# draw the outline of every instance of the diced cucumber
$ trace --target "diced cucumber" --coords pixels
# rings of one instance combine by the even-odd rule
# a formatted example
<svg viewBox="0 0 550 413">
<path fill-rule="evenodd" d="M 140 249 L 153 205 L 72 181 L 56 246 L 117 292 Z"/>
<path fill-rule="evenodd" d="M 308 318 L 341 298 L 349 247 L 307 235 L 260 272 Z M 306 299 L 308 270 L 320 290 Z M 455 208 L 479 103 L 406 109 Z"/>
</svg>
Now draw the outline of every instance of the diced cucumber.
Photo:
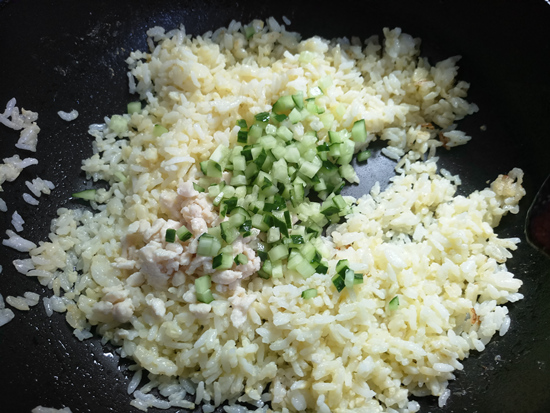
<svg viewBox="0 0 550 413">
<path fill-rule="evenodd" d="M 96 190 L 94 189 L 89 189 L 78 192 L 72 194 L 72 197 L 87 200 L 95 200 Z"/>
<path fill-rule="evenodd" d="M 283 266 L 282 261 L 272 262 L 272 270 L 271 274 L 272 278 L 282 278 L 284 274 L 283 270 Z"/>
<path fill-rule="evenodd" d="M 214 257 L 218 254 L 221 247 L 221 242 L 215 237 L 208 233 L 200 235 L 197 248 L 197 255 Z"/>
<path fill-rule="evenodd" d="M 244 144 L 248 143 L 248 131 L 242 129 L 238 131 L 237 136 L 237 142 L 240 143 Z"/>
<path fill-rule="evenodd" d="M 213 258 L 212 263 L 212 268 L 218 270 L 226 270 L 232 268 L 234 262 L 232 257 L 230 254 L 224 253 L 220 253 Z"/>
<path fill-rule="evenodd" d="M 297 109 L 301 110 L 304 106 L 303 92 L 301 91 L 300 91 L 293 95 L 292 94 L 292 98 L 295 105 Z"/>
<path fill-rule="evenodd" d="M 302 290 L 301 297 L 305 299 L 310 299 L 315 297 L 319 294 L 318 293 L 317 289 L 313 288 L 308 289 L 303 291 Z"/>
<path fill-rule="evenodd" d="M 342 259 L 344 260 L 339 260 L 337 264 L 335 269 L 336 273 L 341 274 L 343 274 L 348 268 L 349 270 L 349 261 L 346 259 Z"/>
<path fill-rule="evenodd" d="M 340 175 L 349 182 L 355 182 L 357 176 L 355 171 L 352 165 L 348 164 L 347 164 L 340 166 Z"/>
<path fill-rule="evenodd" d="M 186 241 L 190 239 L 191 238 L 193 234 L 190 232 L 186 226 L 182 225 L 176 232 L 177 237 L 182 241 Z"/>
<path fill-rule="evenodd" d="M 246 265 L 248 262 L 248 257 L 245 255 L 241 253 L 236 256 L 234 260 L 235 264 L 240 265 Z"/>
<path fill-rule="evenodd" d="M 239 229 L 236 227 L 231 225 L 230 221 L 225 221 L 220 224 L 221 234 L 222 239 L 228 243 L 228 244 L 232 244 L 238 237 L 240 233 Z"/>
<path fill-rule="evenodd" d="M 295 108 L 290 112 L 289 117 L 289 119 L 292 124 L 295 124 L 301 121 L 302 120 L 302 116 L 300 112 Z"/>
<path fill-rule="evenodd" d="M 330 142 L 333 143 L 342 143 L 343 141 L 342 137 L 340 134 L 340 133 L 333 131 L 329 131 L 328 133 Z"/>
<path fill-rule="evenodd" d="M 193 183 L 193 187 L 197 192 L 202 193 L 200 192 L 205 192 L 205 191 L 204 187 L 201 186 L 196 183 Z"/>
<path fill-rule="evenodd" d="M 344 282 L 346 287 L 350 289 L 352 289 L 354 285 L 354 271 L 349 268 L 345 270 L 344 275 Z"/>
<path fill-rule="evenodd" d="M 290 145 L 286 147 L 286 152 L 284 158 L 287 162 L 292 163 L 298 163 L 301 157 L 301 155 L 299 149 L 294 145 Z"/>
<path fill-rule="evenodd" d="M 195 279 L 195 289 L 197 300 L 204 303 L 211 303 L 214 299 L 210 289 L 211 289 L 211 279 L 210 275 L 205 275 Z"/>
<path fill-rule="evenodd" d="M 210 289 L 207 290 L 203 292 L 196 292 L 196 296 L 198 301 L 204 303 L 208 304 L 215 300 L 212 293 Z"/>
<path fill-rule="evenodd" d="M 165 133 L 169 132 L 167 131 L 169 130 L 165 127 L 159 124 L 155 124 L 153 130 L 153 134 L 155 137 L 159 137 Z"/>
<path fill-rule="evenodd" d="M 363 162 L 369 159 L 372 155 L 371 151 L 369 150 L 364 150 L 366 151 L 359 152 L 357 155 L 357 161 L 359 162 Z"/>
<path fill-rule="evenodd" d="M 318 264 L 316 268 L 316 272 L 320 274 L 326 274 L 328 270 L 328 265 L 325 263 L 322 262 Z"/>
<path fill-rule="evenodd" d="M 303 259 L 296 267 L 296 271 L 305 278 L 307 278 L 311 276 L 316 273 L 315 269 L 307 260 Z"/>
<path fill-rule="evenodd" d="M 399 298 L 400 297 L 396 296 L 389 302 L 388 307 L 388 309 L 392 311 L 394 311 L 398 309 L 399 305 Z"/>
<path fill-rule="evenodd" d="M 255 117 L 256 121 L 264 123 L 269 121 L 270 116 L 269 112 L 261 112 L 255 115 Z"/>
<path fill-rule="evenodd" d="M 245 27 L 245 30 L 244 28 L 246 38 L 249 39 L 253 37 L 256 32 L 256 31 L 253 25 L 252 24 L 250 25 Z"/>
<path fill-rule="evenodd" d="M 267 242 L 270 243 L 274 243 L 280 240 L 281 237 L 280 230 L 278 227 L 270 227 L 267 234 Z"/>
<path fill-rule="evenodd" d="M 134 101 L 136 102 L 132 102 L 128 103 L 127 108 L 127 113 L 131 115 L 134 113 L 137 113 L 141 111 L 141 102 L 139 101 Z"/>
<path fill-rule="evenodd" d="M 352 127 L 352 131 L 351 133 L 353 141 L 357 143 L 362 143 L 366 142 L 367 137 L 367 133 L 364 119 L 362 119 L 355 122 Z"/>
<path fill-rule="evenodd" d="M 206 164 L 206 171 L 205 175 L 212 178 L 221 178 L 222 176 L 222 166 L 218 163 L 212 160 L 208 160 Z M 202 170 L 202 166 L 201 164 L 201 168 Z"/>
<path fill-rule="evenodd" d="M 278 99 L 273 106 L 273 111 L 277 114 L 290 112 L 295 106 L 294 100 L 293 100 L 292 96 L 288 95 L 287 96 L 283 96 Z"/>
<path fill-rule="evenodd" d="M 340 274 L 335 274 L 337 275 L 333 276 L 332 281 L 333 284 L 336 288 L 338 292 L 341 292 L 345 287 L 345 281 L 342 275 Z"/>
<path fill-rule="evenodd" d="M 176 236 L 176 230 L 174 229 L 167 229 L 165 235 L 165 241 L 171 243 L 175 242 Z"/>
<path fill-rule="evenodd" d="M 269 230 L 270 226 L 265 222 L 264 221 L 264 216 L 260 214 L 256 214 L 252 216 L 251 222 L 253 227 L 258 229 L 261 231 L 266 232 Z"/>
<path fill-rule="evenodd" d="M 279 244 L 271 249 L 270 251 L 269 249 L 268 255 L 271 261 L 276 261 L 287 258 L 289 254 L 288 248 L 287 246 L 283 244 Z"/>
</svg>

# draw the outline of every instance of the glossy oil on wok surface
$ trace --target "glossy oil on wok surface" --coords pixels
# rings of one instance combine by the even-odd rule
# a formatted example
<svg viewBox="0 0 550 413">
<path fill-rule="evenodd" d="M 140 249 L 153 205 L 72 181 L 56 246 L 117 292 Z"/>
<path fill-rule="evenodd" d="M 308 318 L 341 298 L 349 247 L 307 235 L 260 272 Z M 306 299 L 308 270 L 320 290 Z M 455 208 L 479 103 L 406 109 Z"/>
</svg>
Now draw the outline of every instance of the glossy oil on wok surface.
<svg viewBox="0 0 550 413">
<path fill-rule="evenodd" d="M 459 127 L 474 138 L 465 146 L 441 152 L 441 165 L 462 177 L 461 194 L 485 187 L 488 181 L 516 166 L 524 169 L 527 195 L 520 204 L 520 215 L 505 217 L 497 232 L 503 237 L 519 236 L 523 240 L 507 267 L 525 282 L 521 290 L 526 299 L 510 305 L 512 328 L 503 338 L 495 337 L 482 354 L 474 353 L 464 363 L 465 368 L 450 385 L 452 395 L 444 409 L 437 406 L 437 398 L 420 399 L 423 412 L 550 412 L 550 259 L 525 242 L 524 223 L 528 208 L 550 170 L 550 133 L 547 126 L 550 115 L 550 83 L 546 61 L 550 55 L 550 5 L 542 0 L 516 2 L 436 1 L 342 1 L 330 6 L 321 2 L 187 1 L 67 1 L 17 0 L 0 2 L 0 107 L 15 96 L 19 106 L 38 112 L 41 131 L 36 156 L 13 148 L 19 134 L 1 126 L 1 158 L 17 154 L 37 157 L 39 165 L 25 170 L 16 182 L 3 184 L 2 198 L 8 203 L 9 213 L 0 216 L 2 234 L 10 227 L 11 213 L 16 209 L 26 221 L 23 235 L 35 242 L 46 239 L 50 222 L 59 207 L 81 207 L 69 198 L 71 193 L 91 186 L 80 171 L 81 160 L 91 155 L 91 138 L 86 134 L 88 124 L 101 122 L 104 116 L 124 112 L 128 101 L 125 59 L 132 49 L 146 50 L 146 29 L 159 24 L 168 29 L 184 24 L 188 33 L 196 35 L 227 25 L 232 19 L 245 22 L 274 15 L 281 23 L 283 14 L 293 22 L 288 28 L 305 36 L 318 35 L 326 38 L 354 36 L 364 38 L 381 33 L 382 27 L 401 27 L 405 32 L 422 39 L 422 54 L 434 62 L 453 55 L 463 55 L 458 78 L 472 83 L 469 99 L 479 105 L 480 111 L 460 122 Z M 126 388 L 132 373 L 126 370 L 130 362 L 118 359 L 111 346 L 103 347 L 97 337 L 80 343 L 60 314 L 48 318 L 41 303 L 27 312 L 15 311 L 16 319 L 0 329 L 0 396 L 0 412 L 26 412 L 38 405 L 60 408 L 67 405 L 74 412 L 132 412 Z M 10 261 L 24 256 L 0 245 L 0 263 L 5 268 L 0 277 L 0 292 L 5 297 L 31 291 L 50 296 L 35 280 L 17 274 Z M 385 183 L 392 174 L 392 164 L 377 156 L 359 171 L 362 185 L 347 189 L 348 194 L 361 195 L 378 179 Z M 49 197 L 41 196 L 39 208 L 23 203 L 24 182 L 37 176 L 53 181 L 56 188 Z M 56 111 L 78 109 L 79 119 L 69 123 L 60 119 Z"/>
</svg>

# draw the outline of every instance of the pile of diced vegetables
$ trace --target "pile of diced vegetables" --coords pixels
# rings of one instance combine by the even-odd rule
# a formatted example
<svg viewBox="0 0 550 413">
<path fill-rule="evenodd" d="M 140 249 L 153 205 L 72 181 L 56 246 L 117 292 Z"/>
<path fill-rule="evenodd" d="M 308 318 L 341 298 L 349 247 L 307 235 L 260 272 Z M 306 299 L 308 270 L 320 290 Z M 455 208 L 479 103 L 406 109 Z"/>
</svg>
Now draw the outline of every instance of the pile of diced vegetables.
<svg viewBox="0 0 550 413">
<path fill-rule="evenodd" d="M 334 115 L 316 104 L 316 99 L 329 84 L 330 78 L 321 79 L 313 97 L 304 98 L 303 93 L 282 96 L 274 104 L 271 112 L 257 113 L 249 126 L 243 118 L 236 123 L 240 127 L 236 145 L 232 148 L 221 145 L 200 166 L 203 176 L 193 184 L 196 191 L 207 193 L 222 218 L 226 218 L 220 225 L 210 228 L 198 238 L 197 255 L 213 257 L 213 269 L 218 270 L 232 269 L 233 265 L 245 264 L 249 261 L 245 254 L 233 255 L 232 243 L 240 236 L 245 237 L 257 235 L 252 245 L 263 262 L 258 275 L 263 278 L 281 278 L 290 272 L 295 272 L 306 278 L 316 273 L 327 274 L 328 264 L 322 253 L 320 236 L 328 223 L 336 223 L 350 211 L 350 204 L 340 193 L 346 182 L 357 182 L 357 176 L 351 163 L 356 149 L 366 142 L 367 134 L 364 120 L 356 121 L 351 130 L 327 131 L 326 138 L 320 140 L 314 130 L 305 131 L 302 136 L 295 135 L 290 128 L 311 116 L 318 116 L 327 130 L 333 123 Z M 353 273 L 346 259 L 337 263 L 332 282 L 339 292 L 363 281 L 363 275 Z M 210 275 L 196 278 L 195 284 L 197 299 L 207 304 L 213 300 Z M 165 238 L 166 242 L 187 242 L 193 237 L 187 227 L 183 226 L 177 230 L 166 230 Z M 141 102 L 133 102 L 128 105 L 129 114 L 141 110 Z M 367 161 L 371 151 L 365 150 L 357 154 L 357 162 Z M 303 299 L 312 298 L 318 294 L 314 288 L 302 292 Z M 153 134 L 159 136 L 168 131 L 163 125 L 155 125 Z M 89 190 L 72 195 L 86 199 L 94 199 Z M 111 118 L 111 128 L 117 128 L 117 122 L 126 124 L 122 117 Z M 224 178 L 224 172 L 230 172 L 229 184 Z"/>
<path fill-rule="evenodd" d="M 239 236 L 249 237 L 255 229 L 258 236 L 254 246 L 263 263 L 258 275 L 263 278 L 280 278 L 292 270 L 306 278 L 316 273 L 327 274 L 328 266 L 320 251 L 320 235 L 327 224 L 337 222 L 350 211 L 350 205 L 340 193 L 346 181 L 353 182 L 357 179 L 351 162 L 357 145 L 366 142 L 367 134 L 363 119 L 354 123 L 352 130 L 328 131 L 328 142 L 320 141 L 315 131 L 307 131 L 298 139 L 289 127 L 312 115 L 322 115 L 326 110 L 317 106 L 315 96 L 305 100 L 302 93 L 280 97 L 273 106 L 272 112 L 257 113 L 251 126 L 243 119 L 239 120 L 238 144 L 232 148 L 219 146 L 206 161 L 200 163 L 203 176 L 193 187 L 200 192 L 207 192 L 222 217 L 229 217 L 218 226 L 211 228 L 199 238 L 197 255 L 213 256 L 213 268 L 217 270 L 231 269 L 234 264 L 246 264 L 248 258 L 242 254 L 233 257 L 232 244 Z M 333 283 L 338 291 L 363 281 L 363 275 L 352 272 L 346 260 L 341 260 L 336 267 Z M 209 302 L 213 299 L 209 275 L 196 279 L 196 290 L 199 301 Z M 301 294 L 305 298 L 315 297 L 317 290 L 308 289 Z M 358 154 L 358 161 L 367 160 L 371 152 L 365 151 Z M 332 124 L 332 114 L 326 112 L 325 124 Z M 231 172 L 228 185 L 223 178 L 223 172 Z M 183 227 L 182 232 L 187 238 L 190 232 Z"/>
</svg>

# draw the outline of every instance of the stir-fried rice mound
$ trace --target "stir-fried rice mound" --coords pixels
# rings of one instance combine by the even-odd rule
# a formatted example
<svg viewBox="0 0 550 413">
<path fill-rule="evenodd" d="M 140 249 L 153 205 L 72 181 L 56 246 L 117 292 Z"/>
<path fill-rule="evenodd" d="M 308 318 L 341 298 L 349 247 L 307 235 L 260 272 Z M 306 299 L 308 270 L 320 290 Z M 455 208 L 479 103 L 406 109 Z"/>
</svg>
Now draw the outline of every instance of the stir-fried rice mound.
<svg viewBox="0 0 550 413">
<path fill-rule="evenodd" d="M 202 402 L 206 412 L 227 401 L 226 411 L 415 412 L 420 408 L 410 395 L 436 395 L 442 404 L 449 395 L 446 387 L 471 350 L 482 351 L 496 333 L 504 335 L 511 324 L 505 303 L 520 300 L 520 283 L 504 265 L 520 239 L 500 239 L 494 231 L 504 213 L 518 213 L 518 202 L 524 194 L 521 171 L 516 169 L 466 197 L 455 195 L 460 178 L 437 168 L 436 147 L 465 144 L 470 138 L 456 128 L 455 122 L 478 109 L 465 99 L 469 84 L 456 80 L 458 57 L 450 58 L 433 65 L 419 55 L 420 41 L 398 30 L 384 30 L 384 38 L 324 40 L 318 36 L 303 40 L 271 19 L 243 26 L 238 22 L 196 38 L 186 34 L 184 28 L 167 32 L 157 27 L 148 31 L 150 52 L 133 52 L 128 59 L 130 90 L 146 103 L 142 110 L 106 118 L 105 125 L 91 125 L 94 155 L 82 163 L 88 177 L 109 182 L 109 190 L 99 189 L 90 203 L 95 209 L 60 209 L 52 223 L 50 239 L 30 251 L 32 262 L 24 271 L 52 289 L 55 295 L 45 300 L 46 309 L 64 313 L 80 340 L 90 337 L 90 329 L 120 347 L 120 355 L 135 359 L 135 375 L 130 385 L 135 407 L 192 407 Z M 323 141 L 329 130 L 350 129 L 356 120 L 365 119 L 368 141 L 355 147 L 358 151 L 377 138 L 388 142 L 383 154 L 397 161 L 396 176 L 384 191 L 378 184 L 356 201 L 342 223 L 330 226 L 316 247 L 328 261 L 328 273 L 302 277 L 292 272 L 280 278 L 263 279 L 256 275 L 261 263 L 252 243 L 242 237 L 233 244 L 234 253 L 247 255 L 249 261 L 223 273 L 212 268 L 212 258 L 198 256 L 196 238 L 187 242 L 166 243 L 164 233 L 185 223 L 195 237 L 220 221 L 208 193 L 198 193 L 192 185 L 202 174 L 199 166 L 219 145 L 235 146 L 241 118 L 251 123 L 256 113 L 268 111 L 279 97 L 301 91 L 310 96 L 328 75 L 332 81 L 316 99 L 327 111 L 289 126 L 298 141 L 310 129 Z M 347 259 L 353 272 L 363 275 L 364 283 L 337 292 L 331 280 L 338 260 Z M 196 301 L 195 278 L 211 273 L 214 301 L 208 304 Z M 304 300 L 302 290 L 316 288 L 317 296 Z M 141 374 L 149 373 L 150 382 L 138 390 Z M 160 124 L 167 132 L 154 132 Z"/>
</svg>

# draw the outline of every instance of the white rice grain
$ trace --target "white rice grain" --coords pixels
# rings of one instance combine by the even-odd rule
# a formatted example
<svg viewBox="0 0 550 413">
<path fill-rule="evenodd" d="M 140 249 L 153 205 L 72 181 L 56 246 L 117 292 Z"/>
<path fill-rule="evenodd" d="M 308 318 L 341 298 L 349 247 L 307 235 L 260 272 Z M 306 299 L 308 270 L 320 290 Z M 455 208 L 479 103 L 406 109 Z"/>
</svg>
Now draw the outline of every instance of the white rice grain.
<svg viewBox="0 0 550 413">
<path fill-rule="evenodd" d="M 40 298 L 39 294 L 32 292 L 28 291 L 24 293 L 24 297 L 28 306 L 31 307 L 37 305 L 40 300 Z"/>
<path fill-rule="evenodd" d="M 30 309 L 24 297 L 17 296 L 7 296 L 6 299 L 6 303 L 19 310 L 23 311 L 27 311 Z"/>
<path fill-rule="evenodd" d="M 35 206 L 39 204 L 39 201 L 37 200 L 29 194 L 27 193 L 23 193 L 23 197 L 24 201 L 31 205 Z"/>
<path fill-rule="evenodd" d="M 439 396 L 438 401 L 438 406 L 441 408 L 443 408 L 446 404 L 448 400 L 451 395 L 451 393 L 450 389 L 447 389 Z"/>
<path fill-rule="evenodd" d="M 59 111 L 57 112 L 61 119 L 62 119 L 68 122 L 75 120 L 79 115 L 78 111 L 74 109 L 70 112 Z"/>
<path fill-rule="evenodd" d="M 52 408 L 40 406 L 37 406 L 31 410 L 31 413 L 72 413 L 71 409 L 69 407 L 65 407 L 61 409 Z"/>
<path fill-rule="evenodd" d="M 6 233 L 10 238 L 2 240 L 2 244 L 8 247 L 10 247 L 20 252 L 28 252 L 33 249 L 37 247 L 34 243 L 21 237 L 11 230 L 7 230 Z"/>
<path fill-rule="evenodd" d="M 7 308 L 0 308 L 0 327 L 4 326 L 6 324 L 12 320 L 15 316 L 15 315 L 11 309 Z"/>
<path fill-rule="evenodd" d="M 142 369 L 138 369 L 140 370 L 136 370 L 132 377 L 132 378 L 127 388 L 127 392 L 128 394 L 132 394 L 136 390 L 140 383 L 142 379 Z"/>
<path fill-rule="evenodd" d="M 53 315 L 53 311 L 51 303 L 50 298 L 46 297 L 43 297 L 43 303 L 45 310 L 47 316 L 50 317 Z"/>
<path fill-rule="evenodd" d="M 25 222 L 21 216 L 17 211 L 14 211 L 13 215 L 12 213 L 12 218 L 11 222 L 13 226 L 17 232 L 21 232 L 23 230 L 23 226 Z"/>
<path fill-rule="evenodd" d="M 93 337 L 93 334 L 88 330 L 73 329 L 73 333 L 75 336 L 79 341 L 83 341 L 92 337 Z"/>
<path fill-rule="evenodd" d="M 26 125 L 20 133 L 20 137 L 18 141 L 14 146 L 20 149 L 27 150 L 33 152 L 37 151 L 38 136 L 40 129 L 35 123 L 28 125 Z"/>
</svg>

